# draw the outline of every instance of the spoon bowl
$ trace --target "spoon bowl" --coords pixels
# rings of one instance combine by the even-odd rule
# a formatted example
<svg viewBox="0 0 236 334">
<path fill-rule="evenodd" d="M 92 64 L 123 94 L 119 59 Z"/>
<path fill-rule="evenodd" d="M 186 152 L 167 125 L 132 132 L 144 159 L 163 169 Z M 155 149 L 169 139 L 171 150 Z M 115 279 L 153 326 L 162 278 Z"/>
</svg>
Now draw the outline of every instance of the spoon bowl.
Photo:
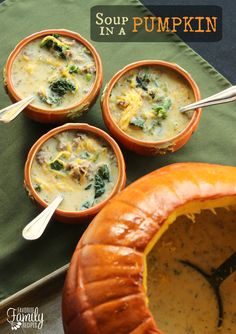
<svg viewBox="0 0 236 334">
<path fill-rule="evenodd" d="M 25 98 L 18 102 L 14 103 L 11 105 L 0 110 L 0 122 L 7 123 L 8 123 L 15 119 L 20 113 L 22 111 L 35 99 L 35 96 L 32 95 Z"/>
<path fill-rule="evenodd" d="M 34 240 L 38 239 L 42 235 L 51 219 L 55 211 L 63 200 L 63 196 L 59 195 L 51 202 L 51 204 L 46 208 L 37 216 L 29 223 L 26 225 L 22 232 L 22 235 L 24 239 L 29 240 Z"/>
</svg>

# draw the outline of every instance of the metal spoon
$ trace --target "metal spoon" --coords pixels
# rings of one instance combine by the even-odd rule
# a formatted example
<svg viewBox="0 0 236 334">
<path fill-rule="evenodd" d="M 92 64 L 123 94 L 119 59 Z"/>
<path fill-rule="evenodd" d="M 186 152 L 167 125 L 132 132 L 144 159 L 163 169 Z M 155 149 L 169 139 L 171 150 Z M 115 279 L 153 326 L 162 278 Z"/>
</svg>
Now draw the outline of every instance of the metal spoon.
<svg viewBox="0 0 236 334">
<path fill-rule="evenodd" d="M 13 104 L 1 110 L 0 111 L 0 122 L 7 123 L 11 121 L 17 117 L 21 111 L 27 107 L 35 98 L 35 96 L 28 96 L 20 101 Z"/>
<path fill-rule="evenodd" d="M 236 101 L 236 86 L 233 86 L 229 88 L 211 96 L 207 98 L 200 100 L 196 102 L 180 108 L 180 112 L 184 112 L 198 108 L 213 105 L 221 104 L 234 101 L 235 99 Z"/>
<path fill-rule="evenodd" d="M 188 266 L 195 270 L 203 276 L 208 282 L 213 290 L 214 291 L 218 306 L 218 326 L 219 328 L 222 324 L 223 320 L 223 315 L 224 313 L 222 299 L 220 292 L 220 286 L 226 278 L 236 271 L 236 252 L 235 252 L 210 274 L 209 274 L 205 272 L 200 268 L 196 265 L 188 261 L 182 260 L 179 261 L 186 266 Z"/>
<path fill-rule="evenodd" d="M 37 239 L 42 235 L 55 211 L 60 204 L 64 198 L 60 195 L 58 195 L 51 203 L 47 208 L 46 208 L 36 217 L 28 224 L 25 227 L 22 232 L 23 239 L 24 238 L 28 240 L 33 240 Z"/>
</svg>

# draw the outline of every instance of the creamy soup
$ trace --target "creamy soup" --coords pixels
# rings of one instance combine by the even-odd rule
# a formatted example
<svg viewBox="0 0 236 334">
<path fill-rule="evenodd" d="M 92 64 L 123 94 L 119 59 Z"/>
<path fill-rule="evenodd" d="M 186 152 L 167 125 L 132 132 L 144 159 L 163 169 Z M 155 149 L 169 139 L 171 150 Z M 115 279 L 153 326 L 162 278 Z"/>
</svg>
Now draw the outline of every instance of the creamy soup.
<svg viewBox="0 0 236 334">
<path fill-rule="evenodd" d="M 145 66 L 130 71 L 121 77 L 117 82 L 112 90 L 109 100 L 109 107 L 113 118 L 120 128 L 129 135 L 143 141 L 155 141 L 167 139 L 177 135 L 186 127 L 192 118 L 193 112 L 184 113 L 180 113 L 179 108 L 195 101 L 193 91 L 186 81 L 179 75 L 176 72 L 158 67 Z"/>
<path fill-rule="evenodd" d="M 96 69 L 94 60 L 89 50 L 82 44 L 71 38 L 58 35 L 49 35 L 42 38 L 34 40 L 24 46 L 13 62 L 11 74 L 14 87 L 20 97 L 24 98 L 31 95 L 35 95 L 35 99 L 31 104 L 42 109 L 57 109 L 66 108 L 76 104 L 86 96 L 90 91 L 96 76 Z"/>
<path fill-rule="evenodd" d="M 116 156 L 109 144 L 101 139 L 89 134 L 72 130 L 59 133 L 45 142 L 37 153 L 33 161 L 31 171 L 31 180 L 34 187 L 40 197 L 49 204 L 59 193 L 64 199 L 59 208 L 66 211 L 78 211 L 87 209 L 97 204 L 102 201 L 110 195 L 118 178 L 118 169 Z"/>
<path fill-rule="evenodd" d="M 181 261 L 187 261 L 210 275 L 236 251 L 236 211 L 228 211 L 224 209 L 217 209 L 215 214 L 210 211 L 204 211 L 199 215 L 197 215 L 194 223 L 186 217 L 179 217 L 176 222 L 171 225 L 154 247 L 148 255 L 147 264 L 148 272 L 147 283 L 149 302 L 149 307 L 155 319 L 157 325 L 164 334 L 231 334 L 236 333 L 236 272 L 232 272 L 220 285 L 220 294 L 222 299 L 223 311 L 223 320 L 220 329 L 218 326 L 218 304 L 214 290 L 204 276 L 197 270 Z"/>
</svg>

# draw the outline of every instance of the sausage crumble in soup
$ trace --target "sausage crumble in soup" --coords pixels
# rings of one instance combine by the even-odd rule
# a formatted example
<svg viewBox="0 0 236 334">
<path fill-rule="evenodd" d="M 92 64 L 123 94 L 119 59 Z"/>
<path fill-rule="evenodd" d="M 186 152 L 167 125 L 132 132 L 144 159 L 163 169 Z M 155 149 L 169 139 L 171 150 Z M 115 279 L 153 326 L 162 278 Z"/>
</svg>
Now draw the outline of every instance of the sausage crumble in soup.
<svg viewBox="0 0 236 334">
<path fill-rule="evenodd" d="M 109 100 L 109 106 L 113 119 L 122 130 L 130 136 L 143 141 L 156 141 L 168 139 L 177 135 L 187 127 L 193 115 L 193 111 L 182 113 L 178 110 L 182 107 L 195 101 L 193 90 L 187 82 L 182 76 L 171 70 L 156 66 L 144 66 L 129 71 L 120 78 L 113 87 Z"/>
<path fill-rule="evenodd" d="M 118 169 L 116 156 L 110 145 L 100 138 L 91 134 L 73 130 L 69 130 L 60 133 L 49 139 L 44 143 L 36 154 L 31 167 L 31 180 L 34 188 L 40 197 L 49 204 L 59 193 L 64 199 L 58 208 L 67 211 L 79 211 L 87 209 L 106 199 L 112 192 L 118 177 Z"/>
<path fill-rule="evenodd" d="M 78 103 L 87 96 L 91 89 L 95 80 L 96 74 L 96 69 L 94 60 L 88 48 L 74 39 L 56 34 L 39 38 L 34 40 L 25 45 L 16 57 L 13 63 L 11 73 L 13 85 L 16 91 L 21 98 L 34 95 L 35 99 L 31 104 L 42 109 L 58 109 L 67 108 Z"/>
</svg>

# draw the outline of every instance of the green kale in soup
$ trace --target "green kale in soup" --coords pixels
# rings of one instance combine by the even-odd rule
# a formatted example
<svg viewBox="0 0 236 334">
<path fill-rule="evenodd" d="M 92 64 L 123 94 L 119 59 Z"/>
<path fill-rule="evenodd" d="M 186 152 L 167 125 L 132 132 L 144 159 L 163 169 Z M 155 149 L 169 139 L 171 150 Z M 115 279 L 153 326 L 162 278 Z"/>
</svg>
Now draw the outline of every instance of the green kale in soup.
<svg viewBox="0 0 236 334">
<path fill-rule="evenodd" d="M 70 211 L 76 211 L 85 210 L 96 205 L 107 198 L 112 193 L 118 177 L 118 170 L 116 157 L 114 151 L 102 138 L 98 138 L 96 134 L 88 133 L 83 130 L 70 129 L 56 134 L 47 140 L 41 147 L 37 153 L 33 162 L 31 173 L 32 183 L 35 189 L 43 200 L 47 198 L 50 203 L 58 193 L 61 193 L 65 199 L 60 208 Z M 97 163 L 92 161 L 93 157 L 100 153 Z"/>
<path fill-rule="evenodd" d="M 45 47 L 50 50 L 54 50 L 59 57 L 63 59 L 67 59 L 67 50 L 71 49 L 70 48 L 68 45 L 62 42 L 57 38 L 56 39 L 55 35 L 49 35 L 45 37 L 44 37 L 40 44 L 40 47 Z"/>
<path fill-rule="evenodd" d="M 97 173 L 96 175 L 95 173 L 95 185 L 94 183 L 95 191 L 95 199 L 101 196 L 105 193 L 105 182 L 101 176 Z"/>
<path fill-rule="evenodd" d="M 95 180 L 94 184 L 95 192 L 95 199 L 99 197 L 105 193 L 105 189 L 106 183 L 110 181 L 110 174 L 108 166 L 105 163 L 104 165 L 100 166 L 97 171 L 95 175 Z"/>
<path fill-rule="evenodd" d="M 136 87 L 139 87 L 146 91 L 148 90 L 148 87 L 147 87 L 150 82 L 150 80 L 147 73 L 143 73 L 136 76 Z"/>
<path fill-rule="evenodd" d="M 50 164 L 51 169 L 58 171 L 62 170 L 64 167 L 64 166 L 60 161 L 56 160 L 51 163 Z"/>
<path fill-rule="evenodd" d="M 85 187 L 84 190 L 88 190 L 92 187 L 92 183 L 89 183 L 91 184 L 87 184 L 89 185 Z"/>
<path fill-rule="evenodd" d="M 75 92 L 76 88 L 72 81 L 71 81 L 67 79 L 58 79 L 56 80 L 51 82 L 49 86 L 50 90 L 55 93 L 59 96 L 63 96 L 69 92 L 71 92 L 69 93 Z"/>
<path fill-rule="evenodd" d="M 189 101 L 193 102 L 194 98 L 192 90 L 184 78 L 180 77 L 176 72 L 161 65 L 135 67 L 127 72 L 116 81 L 109 98 L 109 107 L 113 118 L 115 122 L 121 130 L 130 136 L 143 141 L 155 141 L 173 137 L 182 131 L 187 125 L 193 113 L 191 112 L 190 116 L 178 112 L 182 105 L 190 103 Z"/>
<path fill-rule="evenodd" d="M 43 102 L 48 104 L 49 105 L 59 105 L 61 102 L 61 97 L 57 95 L 54 94 L 50 95 L 44 95 L 40 92 L 38 92 L 39 99 Z"/>
<path fill-rule="evenodd" d="M 60 105 L 62 101 L 63 96 L 67 94 L 68 93 L 74 93 L 76 89 L 76 88 L 73 82 L 67 79 L 58 79 L 56 80 L 51 82 L 49 86 L 49 88 L 51 92 L 47 93 L 39 91 L 38 94 L 39 99 L 43 102 L 49 105 Z"/>
<path fill-rule="evenodd" d="M 87 201 L 83 203 L 80 209 L 81 210 L 85 210 L 91 207 L 92 205 L 93 204 L 88 201 Z"/>
<path fill-rule="evenodd" d="M 133 126 L 137 127 L 141 129 L 144 129 L 145 120 L 141 117 L 133 117 L 130 122 L 129 124 Z"/>
<path fill-rule="evenodd" d="M 103 180 L 110 181 L 110 173 L 107 165 L 105 164 L 99 167 L 97 172 L 98 174 Z"/>
</svg>

